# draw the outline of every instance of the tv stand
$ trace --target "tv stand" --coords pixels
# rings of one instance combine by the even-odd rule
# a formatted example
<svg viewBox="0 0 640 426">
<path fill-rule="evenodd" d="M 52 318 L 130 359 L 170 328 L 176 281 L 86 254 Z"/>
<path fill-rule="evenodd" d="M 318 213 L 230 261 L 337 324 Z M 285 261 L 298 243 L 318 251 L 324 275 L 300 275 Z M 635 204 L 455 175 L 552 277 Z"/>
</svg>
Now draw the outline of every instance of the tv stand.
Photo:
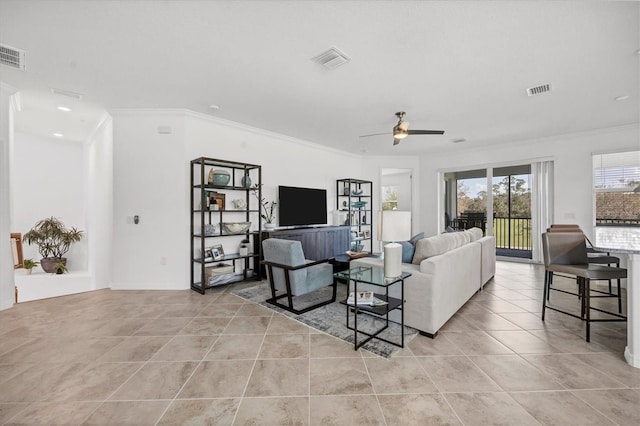
<svg viewBox="0 0 640 426">
<path fill-rule="evenodd" d="M 306 258 L 312 260 L 321 260 L 331 258 L 343 254 L 349 249 L 350 226 L 334 226 L 320 225 L 318 226 L 305 226 L 285 228 L 270 230 L 262 230 L 262 238 L 257 238 L 253 241 L 257 243 L 262 240 L 269 238 L 274 238 L 294 240 L 300 241 Z M 258 253 L 257 247 L 254 247 L 254 253 Z"/>
</svg>

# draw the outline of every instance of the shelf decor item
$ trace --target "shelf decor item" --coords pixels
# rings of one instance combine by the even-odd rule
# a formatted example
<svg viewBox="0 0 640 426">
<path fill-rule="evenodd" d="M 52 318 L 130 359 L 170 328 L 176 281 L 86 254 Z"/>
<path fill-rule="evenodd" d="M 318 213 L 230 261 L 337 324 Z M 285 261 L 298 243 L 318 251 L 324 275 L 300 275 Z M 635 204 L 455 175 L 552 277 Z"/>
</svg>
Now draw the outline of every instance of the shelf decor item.
<svg viewBox="0 0 640 426">
<path fill-rule="evenodd" d="M 251 178 L 248 173 L 245 173 L 241 180 L 241 185 L 246 188 L 250 188 L 252 184 L 252 182 Z"/>
<path fill-rule="evenodd" d="M 229 184 L 230 178 L 230 174 L 227 170 L 221 169 L 212 169 L 209 173 L 209 179 L 208 183 L 217 186 L 225 186 Z"/>
<path fill-rule="evenodd" d="M 223 231 L 227 234 L 237 234 L 244 233 L 251 227 L 251 222 L 223 222 L 222 227 Z"/>
<path fill-rule="evenodd" d="M 260 204 L 259 210 L 261 218 L 265 220 L 265 229 L 272 229 L 276 226 L 274 224 L 275 216 L 275 207 L 278 203 L 274 201 L 267 201 L 265 197 L 261 197 L 260 192 L 260 188 L 259 184 L 256 184 L 251 188 L 256 198 Z"/>
<path fill-rule="evenodd" d="M 24 259 L 23 262 L 23 267 L 25 270 L 27 275 L 29 275 L 32 273 L 32 269 L 38 265 L 39 263 L 35 261 L 32 260 L 34 259 Z"/>
</svg>

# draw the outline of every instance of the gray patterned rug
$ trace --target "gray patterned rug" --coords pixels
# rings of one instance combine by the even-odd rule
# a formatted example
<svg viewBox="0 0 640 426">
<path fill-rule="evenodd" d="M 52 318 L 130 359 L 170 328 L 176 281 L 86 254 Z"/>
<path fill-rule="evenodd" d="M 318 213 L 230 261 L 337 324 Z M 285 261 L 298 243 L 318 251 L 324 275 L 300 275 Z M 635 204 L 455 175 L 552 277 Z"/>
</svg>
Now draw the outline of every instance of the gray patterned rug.
<svg viewBox="0 0 640 426">
<path fill-rule="evenodd" d="M 347 307 L 338 301 L 346 299 L 346 285 L 339 283 L 335 302 L 299 315 L 287 311 L 266 302 L 271 296 L 269 284 L 265 281 L 253 287 L 232 291 L 235 295 L 254 302 L 290 317 L 309 326 L 353 344 L 354 340 L 354 331 L 347 328 L 346 322 Z M 331 298 L 331 287 L 327 288 L 294 298 L 294 306 L 298 309 Z M 387 359 L 402 348 L 373 338 L 361 347 Z M 358 329 L 369 332 L 380 329 L 384 324 L 384 320 L 361 313 L 358 317 Z M 400 343 L 400 325 L 392 322 L 380 335 L 384 339 Z M 404 342 L 405 346 L 417 335 L 417 331 L 405 325 L 405 337 Z M 354 315 L 350 313 L 350 326 L 353 326 Z M 358 341 L 364 340 L 366 336 L 360 335 Z M 286 299 L 282 302 L 286 304 Z"/>
</svg>

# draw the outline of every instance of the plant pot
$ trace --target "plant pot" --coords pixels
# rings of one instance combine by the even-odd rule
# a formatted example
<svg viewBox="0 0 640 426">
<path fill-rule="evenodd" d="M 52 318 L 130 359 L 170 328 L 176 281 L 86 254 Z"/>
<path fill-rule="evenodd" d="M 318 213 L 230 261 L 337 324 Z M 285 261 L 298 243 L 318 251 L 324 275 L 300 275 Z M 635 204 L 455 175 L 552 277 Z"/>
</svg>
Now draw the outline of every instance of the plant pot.
<svg viewBox="0 0 640 426">
<path fill-rule="evenodd" d="M 271 230 L 275 229 L 275 225 L 272 223 L 265 223 L 264 228 L 265 226 L 265 229 Z"/>
<path fill-rule="evenodd" d="M 32 273 L 32 268 L 27 268 L 29 269 L 25 269 L 26 276 L 27 275 L 31 275 Z"/>
<path fill-rule="evenodd" d="M 40 265 L 45 272 L 50 273 L 57 273 L 57 264 L 60 263 L 64 264 L 66 266 L 67 259 L 65 258 L 44 258 L 40 260 Z"/>
</svg>

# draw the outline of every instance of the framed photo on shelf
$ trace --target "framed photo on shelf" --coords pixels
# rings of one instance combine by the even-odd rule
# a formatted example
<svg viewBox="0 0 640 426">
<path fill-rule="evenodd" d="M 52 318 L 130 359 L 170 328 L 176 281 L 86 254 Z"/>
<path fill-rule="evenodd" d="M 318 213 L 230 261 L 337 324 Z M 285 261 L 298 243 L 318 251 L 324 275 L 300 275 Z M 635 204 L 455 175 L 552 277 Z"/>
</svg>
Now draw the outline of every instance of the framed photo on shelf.
<svg viewBox="0 0 640 426">
<path fill-rule="evenodd" d="M 224 210 L 225 208 L 225 194 L 216 192 L 215 191 L 211 191 L 210 193 L 209 191 L 209 201 L 210 207 L 217 203 L 217 209 L 220 210 Z M 214 210 L 213 208 L 210 209 Z"/>
<path fill-rule="evenodd" d="M 359 231 L 358 234 L 358 238 L 365 238 L 365 236 L 364 231 Z"/>
<path fill-rule="evenodd" d="M 214 245 L 211 249 L 213 260 L 222 260 L 225 256 L 223 248 L 221 244 L 216 244 L 218 245 Z"/>
<path fill-rule="evenodd" d="M 370 238 L 371 234 L 370 230 L 368 229 L 367 229 L 363 231 L 363 238 L 367 238 L 366 239 Z"/>
<path fill-rule="evenodd" d="M 211 248 L 206 248 L 204 251 L 203 260 L 206 261 L 211 261 L 213 260 L 213 256 Z"/>
</svg>

